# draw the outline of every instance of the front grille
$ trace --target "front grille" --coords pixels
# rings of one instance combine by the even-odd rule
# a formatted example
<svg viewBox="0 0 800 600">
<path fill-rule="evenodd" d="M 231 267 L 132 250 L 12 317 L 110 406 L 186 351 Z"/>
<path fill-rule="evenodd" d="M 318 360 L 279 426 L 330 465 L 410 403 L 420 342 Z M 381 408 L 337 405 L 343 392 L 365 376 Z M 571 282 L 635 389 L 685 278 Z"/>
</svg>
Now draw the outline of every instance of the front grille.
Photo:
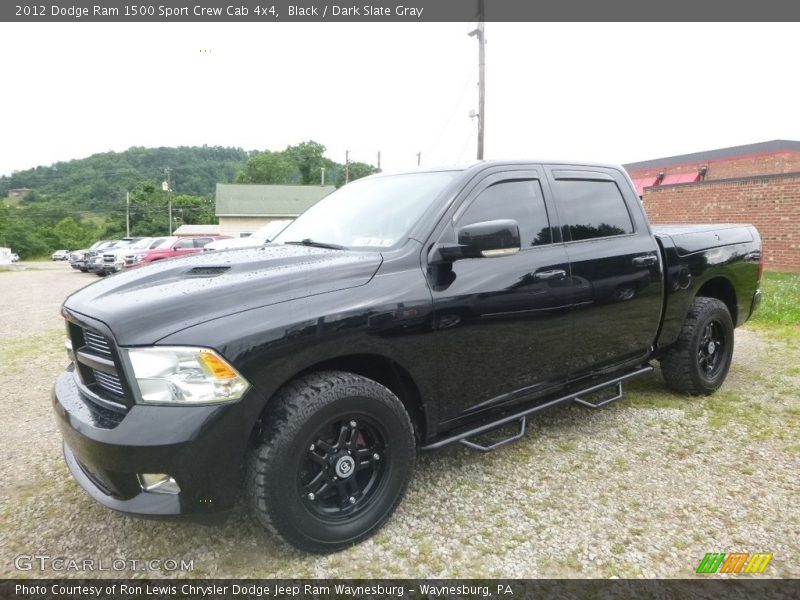
<svg viewBox="0 0 800 600">
<path fill-rule="evenodd" d="M 117 352 L 111 339 L 94 329 L 80 326 L 73 322 L 69 322 L 69 331 L 74 351 L 78 383 L 82 386 L 85 396 L 97 403 L 116 411 L 127 411 L 132 402 L 129 390 L 123 377 Z"/>
<path fill-rule="evenodd" d="M 83 335 L 86 346 L 94 352 L 105 357 L 111 357 L 112 355 L 110 345 L 104 336 L 89 329 L 83 328 Z"/>
<path fill-rule="evenodd" d="M 103 261 L 106 263 L 113 263 L 115 260 L 115 255 L 111 254 L 107 254 L 103 256 Z"/>
<path fill-rule="evenodd" d="M 124 390 L 121 382 L 116 374 L 110 374 L 97 370 L 93 369 L 93 375 L 98 386 L 112 394 L 122 397 L 124 397 Z"/>
</svg>

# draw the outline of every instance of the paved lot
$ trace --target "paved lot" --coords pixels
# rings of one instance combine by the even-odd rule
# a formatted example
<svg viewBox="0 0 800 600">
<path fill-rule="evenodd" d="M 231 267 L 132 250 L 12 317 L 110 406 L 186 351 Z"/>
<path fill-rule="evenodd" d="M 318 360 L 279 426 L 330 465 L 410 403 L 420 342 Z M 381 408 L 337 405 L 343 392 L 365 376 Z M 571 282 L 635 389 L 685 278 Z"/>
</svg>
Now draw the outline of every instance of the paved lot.
<svg viewBox="0 0 800 600">
<path fill-rule="evenodd" d="M 776 338 L 750 329 L 737 330 L 737 347 L 730 379 L 718 394 L 708 399 L 687 399 L 666 392 L 657 374 L 629 385 L 625 399 L 600 412 L 566 406 L 533 420 L 523 441 L 484 457 L 459 447 L 421 456 L 409 494 L 386 528 L 365 544 L 328 557 L 311 556 L 292 550 L 254 525 L 244 509 L 238 508 L 226 523 L 216 526 L 146 521 L 124 517 L 99 507 L 71 480 L 61 459 L 59 438 L 49 404 L 50 384 L 66 363 L 59 306 L 68 294 L 98 278 L 73 271 L 64 263 L 34 263 L 35 270 L 0 273 L 0 402 L 5 412 L 0 457 L 0 576 L 120 576 L 129 572 L 18 571 L 13 564 L 18 554 L 42 554 L 77 559 L 194 560 L 192 572 L 129 573 L 153 576 L 335 577 L 410 576 L 451 577 L 690 577 L 705 552 L 772 552 L 775 556 L 764 577 L 800 577 L 800 369 L 800 336 Z"/>
</svg>

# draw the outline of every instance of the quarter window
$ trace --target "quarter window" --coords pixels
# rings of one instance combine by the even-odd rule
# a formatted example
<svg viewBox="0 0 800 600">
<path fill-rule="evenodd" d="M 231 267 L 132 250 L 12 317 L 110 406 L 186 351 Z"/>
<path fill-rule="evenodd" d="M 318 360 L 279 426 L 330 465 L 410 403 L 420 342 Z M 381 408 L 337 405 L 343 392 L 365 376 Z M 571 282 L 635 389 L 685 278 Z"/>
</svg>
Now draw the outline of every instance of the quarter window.
<svg viewBox="0 0 800 600">
<path fill-rule="evenodd" d="M 522 247 L 548 244 L 552 241 L 549 221 L 539 181 L 534 179 L 498 182 L 492 185 L 481 192 L 470 205 L 458 222 L 458 227 L 480 222 L 505 219 L 511 219 L 518 223 Z"/>
<path fill-rule="evenodd" d="M 611 181 L 583 180 L 555 180 L 555 186 L 559 203 L 559 212 L 565 239 L 570 239 L 574 241 L 614 236 L 633 233 L 633 225 L 623 197 L 617 185 Z"/>
</svg>

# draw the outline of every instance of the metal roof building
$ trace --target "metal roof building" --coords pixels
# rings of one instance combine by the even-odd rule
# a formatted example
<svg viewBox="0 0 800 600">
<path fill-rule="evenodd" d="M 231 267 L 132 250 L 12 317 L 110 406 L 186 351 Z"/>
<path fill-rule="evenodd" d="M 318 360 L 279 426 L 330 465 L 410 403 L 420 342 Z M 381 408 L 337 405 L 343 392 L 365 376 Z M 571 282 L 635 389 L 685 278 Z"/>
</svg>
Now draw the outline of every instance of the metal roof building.
<svg viewBox="0 0 800 600">
<path fill-rule="evenodd" d="M 222 235 L 246 236 L 265 224 L 278 219 L 293 219 L 324 197 L 335 190 L 334 186 L 239 184 L 228 184 L 218 183 L 216 187 L 216 206 L 215 213 L 219 220 Z"/>
</svg>

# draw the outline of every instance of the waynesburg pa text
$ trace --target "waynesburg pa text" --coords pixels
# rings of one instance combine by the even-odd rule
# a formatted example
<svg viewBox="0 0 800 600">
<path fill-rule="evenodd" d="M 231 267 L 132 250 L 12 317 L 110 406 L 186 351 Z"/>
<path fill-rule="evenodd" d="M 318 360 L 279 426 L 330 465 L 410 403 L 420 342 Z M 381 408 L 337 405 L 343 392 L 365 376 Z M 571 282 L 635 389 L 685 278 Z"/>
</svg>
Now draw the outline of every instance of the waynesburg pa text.
<svg viewBox="0 0 800 600">
<path fill-rule="evenodd" d="M 218 584 L 137 584 L 115 583 L 106 585 L 54 584 L 50 586 L 38 585 L 17 584 L 14 591 L 18 595 L 78 595 L 94 597 L 117 594 L 130 596 L 175 595 L 179 593 L 201 598 L 213 596 L 226 596 L 271 597 L 312 595 L 316 596 L 336 594 L 350 597 L 371 596 L 393 596 L 400 597 L 416 592 L 428 597 L 467 595 L 483 597 L 498 596 L 514 596 L 510 586 L 506 584 L 497 584 L 494 595 L 488 586 L 464 584 L 454 585 L 431 585 L 420 583 L 415 590 L 412 586 L 375 584 L 353 585 L 338 583 L 332 586 L 307 584 L 298 585 Z"/>
</svg>

